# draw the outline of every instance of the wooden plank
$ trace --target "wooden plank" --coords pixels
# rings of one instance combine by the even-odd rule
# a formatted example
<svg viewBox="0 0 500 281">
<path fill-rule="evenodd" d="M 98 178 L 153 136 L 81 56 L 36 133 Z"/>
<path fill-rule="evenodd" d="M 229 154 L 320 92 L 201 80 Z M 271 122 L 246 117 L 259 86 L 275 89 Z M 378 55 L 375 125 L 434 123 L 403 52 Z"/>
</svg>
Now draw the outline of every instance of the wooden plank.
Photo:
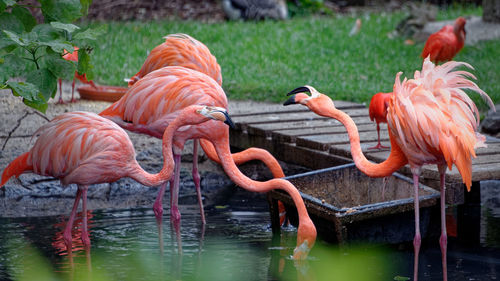
<svg viewBox="0 0 500 281">
<path fill-rule="evenodd" d="M 247 101 L 245 102 L 239 102 L 237 106 L 238 107 L 234 106 L 230 103 L 228 106 L 228 110 L 232 117 L 237 117 L 253 115 L 252 116 L 258 115 L 262 113 L 285 113 L 308 112 L 312 112 L 306 107 L 301 105 L 289 106 L 285 106 L 281 103 L 267 103 Z M 341 101 L 334 101 L 336 108 L 346 112 L 350 112 L 350 110 L 357 109 L 367 109 L 364 105 L 351 102 Z M 287 100 L 285 98 L 283 101 Z"/>
<path fill-rule="evenodd" d="M 296 140 L 297 145 L 320 150 L 328 150 L 331 146 L 339 144 L 349 144 L 349 136 L 345 133 L 338 133 L 336 134 L 329 134 L 319 135 L 305 136 L 297 137 Z M 360 138 L 366 141 L 375 141 L 378 139 L 376 131 L 370 131 L 366 132 L 360 132 L 359 134 Z M 388 139 L 387 131 L 381 133 L 381 138 L 384 140 Z"/>
<path fill-rule="evenodd" d="M 341 126 L 326 126 L 324 127 L 312 127 L 297 129 L 288 129 L 274 130 L 271 135 L 273 139 L 277 139 L 281 141 L 290 142 L 295 142 L 296 137 L 304 136 L 308 136 L 325 134 L 340 133 L 347 134 L 345 127 Z M 357 127 L 360 132 L 373 132 L 376 134 L 375 124 L 371 123 L 369 124 L 364 124 Z"/>
</svg>

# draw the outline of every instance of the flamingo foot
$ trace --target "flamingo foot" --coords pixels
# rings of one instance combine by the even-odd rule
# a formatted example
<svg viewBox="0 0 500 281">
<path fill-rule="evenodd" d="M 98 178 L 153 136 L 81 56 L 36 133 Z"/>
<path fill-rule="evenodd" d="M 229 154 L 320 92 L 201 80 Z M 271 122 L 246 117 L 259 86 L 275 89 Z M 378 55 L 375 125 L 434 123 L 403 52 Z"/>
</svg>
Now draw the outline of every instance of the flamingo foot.
<svg viewBox="0 0 500 281">
<path fill-rule="evenodd" d="M 370 149 L 383 149 L 390 148 L 389 146 L 385 146 L 380 143 L 378 143 L 378 144 L 372 147 L 367 148 Z"/>
<path fill-rule="evenodd" d="M 66 227 L 66 228 L 63 233 L 63 239 L 66 246 L 67 251 L 70 252 L 72 251 L 72 235 L 71 228 Z"/>
<path fill-rule="evenodd" d="M 73 97 L 70 101 L 70 103 L 76 103 L 77 101 L 77 99 Z"/>
<path fill-rule="evenodd" d="M 163 215 L 163 209 L 161 201 L 156 200 L 153 206 L 153 210 L 155 214 L 155 216 L 157 220 L 161 220 L 161 219 Z"/>
<path fill-rule="evenodd" d="M 90 248 L 91 244 L 89 236 L 89 234 L 86 230 L 82 230 L 82 232 L 81 236 L 82 242 L 83 244 L 86 249 Z"/>
<path fill-rule="evenodd" d="M 443 276 L 443 281 L 447 281 L 447 235 L 445 234 L 440 236 L 440 244 L 442 256 L 442 260 Z"/>
<path fill-rule="evenodd" d="M 181 215 L 179 211 L 177 206 L 175 205 L 173 205 L 170 210 L 170 214 L 171 216 L 170 218 L 172 222 L 174 222 L 178 223 L 180 221 L 181 217 Z"/>
<path fill-rule="evenodd" d="M 66 104 L 66 103 L 62 98 L 58 98 L 60 99 L 55 103 L 58 104 Z"/>
<path fill-rule="evenodd" d="M 413 242 L 414 248 L 414 276 L 413 280 L 416 281 L 418 280 L 418 268 L 419 254 L 421 243 L 421 237 L 420 233 L 417 233 L 414 238 Z"/>
</svg>

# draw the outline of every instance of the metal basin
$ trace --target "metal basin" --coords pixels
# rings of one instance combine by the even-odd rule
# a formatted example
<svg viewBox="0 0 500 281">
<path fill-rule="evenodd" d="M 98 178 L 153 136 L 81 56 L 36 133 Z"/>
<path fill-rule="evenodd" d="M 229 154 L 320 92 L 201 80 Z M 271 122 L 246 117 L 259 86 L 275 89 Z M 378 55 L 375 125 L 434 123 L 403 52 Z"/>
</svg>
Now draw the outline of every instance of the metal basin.
<svg viewBox="0 0 500 281">
<path fill-rule="evenodd" d="M 387 181 L 384 188 L 384 178 L 370 178 L 358 170 L 353 163 L 291 176 L 285 178 L 295 185 L 299 189 L 306 205 L 308 212 L 318 231 L 318 236 L 326 241 L 341 243 L 357 241 L 383 243 L 399 243 L 412 240 L 414 235 L 414 203 L 413 180 L 396 173 L 386 179 Z M 440 195 L 438 191 L 421 184 L 419 189 L 421 234 L 425 236 L 439 229 L 439 209 L 438 202 Z M 297 225 L 297 213 L 290 196 L 282 191 L 272 191 L 268 193 L 273 231 L 279 233 L 279 214 L 277 200 L 283 201 L 287 211 L 287 216 L 291 224 Z"/>
</svg>

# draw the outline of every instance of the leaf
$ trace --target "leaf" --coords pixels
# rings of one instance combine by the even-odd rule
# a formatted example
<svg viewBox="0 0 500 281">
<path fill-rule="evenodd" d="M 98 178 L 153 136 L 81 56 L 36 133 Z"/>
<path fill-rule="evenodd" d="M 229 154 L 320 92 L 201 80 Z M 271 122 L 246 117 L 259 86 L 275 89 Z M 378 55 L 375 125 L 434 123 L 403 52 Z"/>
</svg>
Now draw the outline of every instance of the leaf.
<svg viewBox="0 0 500 281">
<path fill-rule="evenodd" d="M 39 99 L 32 101 L 26 100 L 28 99 L 23 99 L 23 103 L 24 103 L 28 106 L 33 108 L 43 113 L 45 113 L 47 108 L 48 108 L 48 104 L 47 103 L 39 93 Z"/>
<path fill-rule="evenodd" d="M 26 82 L 34 84 L 39 90 L 42 94 L 46 101 L 49 100 L 52 95 L 56 92 L 57 88 L 57 79 L 46 67 L 41 69 L 37 69 L 31 72 L 26 75 Z"/>
<path fill-rule="evenodd" d="M 74 39 L 77 40 L 96 40 L 101 36 L 107 32 L 107 25 L 100 25 L 99 27 L 95 28 L 89 28 L 84 31 L 78 33 L 74 35 Z"/>
<path fill-rule="evenodd" d="M 82 16 L 81 9 L 81 5 L 79 0 L 40 0 L 42 12 L 46 22 L 59 21 L 57 22 L 69 23 L 73 22 Z"/>
<path fill-rule="evenodd" d="M 6 83 L 7 87 L 11 89 L 14 95 L 18 96 L 22 96 L 23 98 L 32 101 L 34 101 L 41 98 L 38 96 L 39 91 L 37 87 L 34 84 L 22 82 L 10 82 L 10 81 Z"/>
<path fill-rule="evenodd" d="M 58 22 L 51 22 L 50 25 L 56 29 L 64 30 L 68 32 L 69 33 L 71 33 L 78 29 L 80 29 L 79 27 L 73 24 L 69 24 Z"/>
<path fill-rule="evenodd" d="M 4 12 L 0 14 L 0 26 L 1 30 L 6 30 L 14 32 L 19 34 L 23 32 L 24 28 L 24 26 L 22 22 L 14 15 L 10 13 L 9 13 Z"/>
<path fill-rule="evenodd" d="M 3 30 L 3 32 L 7 37 L 8 38 L 12 41 L 21 46 L 26 46 L 30 43 L 28 42 L 24 42 L 26 41 L 17 34 L 13 32 L 7 30 Z"/>
<path fill-rule="evenodd" d="M 80 0 L 81 8 L 80 13 L 81 11 L 82 16 L 86 16 L 88 14 L 88 10 L 92 2 L 92 0 Z"/>
<path fill-rule="evenodd" d="M 29 10 L 24 7 L 18 6 L 14 6 L 11 11 L 13 15 L 15 15 L 16 18 L 21 21 L 24 26 L 24 30 L 28 32 L 32 30 L 35 25 L 37 24 L 36 20 L 33 16 Z"/>
<path fill-rule="evenodd" d="M 74 47 L 69 42 L 65 41 L 51 41 L 49 42 L 39 42 L 40 45 L 49 47 L 54 51 L 61 54 L 66 50 L 71 53 L 72 52 L 74 51 Z"/>
<path fill-rule="evenodd" d="M 0 50 L 5 52 L 8 53 L 13 51 L 13 49 L 17 48 L 18 45 L 9 38 L 8 37 L 5 33 L 1 32 L 0 33 Z"/>
<path fill-rule="evenodd" d="M 67 80 L 72 80 L 74 76 L 75 70 L 76 72 L 76 67 L 75 63 L 66 60 L 62 58 L 60 54 L 50 51 L 48 51 L 45 57 L 46 64 L 48 68 L 52 73 L 55 77 L 60 78 Z"/>
<path fill-rule="evenodd" d="M 59 38 L 62 38 L 62 34 L 59 32 L 49 24 L 39 24 L 33 28 L 32 33 L 36 34 L 37 39 L 40 41 L 45 42 L 49 42 L 55 40 Z"/>
<path fill-rule="evenodd" d="M 6 8 L 15 4 L 17 2 L 14 0 L 0 0 L 0 12 L 3 12 Z"/>
<path fill-rule="evenodd" d="M 83 49 L 80 49 L 78 53 L 78 65 L 77 70 L 80 75 L 86 74 L 88 80 L 92 80 L 93 78 L 93 66 L 90 61 L 90 57 L 88 53 Z"/>
<path fill-rule="evenodd" d="M 11 77 L 14 77 L 20 75 L 24 70 L 26 66 L 26 64 L 25 60 L 13 54 L 9 54 L 1 58 L 0 65 L 0 81 L 2 82 L 7 80 Z"/>
</svg>

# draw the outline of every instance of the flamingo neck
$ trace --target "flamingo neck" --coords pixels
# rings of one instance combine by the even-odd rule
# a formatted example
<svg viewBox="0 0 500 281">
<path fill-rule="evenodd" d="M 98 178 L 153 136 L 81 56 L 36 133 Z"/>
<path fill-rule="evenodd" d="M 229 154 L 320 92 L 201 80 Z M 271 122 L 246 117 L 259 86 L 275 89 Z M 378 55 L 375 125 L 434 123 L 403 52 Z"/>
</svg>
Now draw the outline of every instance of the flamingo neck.
<svg viewBox="0 0 500 281">
<path fill-rule="evenodd" d="M 361 147 L 359 133 L 357 127 L 351 117 L 345 113 L 333 107 L 334 108 L 328 108 L 327 112 L 321 115 L 333 118 L 341 122 L 345 127 L 348 133 L 351 147 L 351 153 L 357 168 L 370 177 L 385 177 L 390 175 L 409 162 L 406 157 L 390 132 L 391 150 L 389 157 L 384 161 L 378 164 L 373 163 L 368 160 L 363 153 Z"/>
</svg>

